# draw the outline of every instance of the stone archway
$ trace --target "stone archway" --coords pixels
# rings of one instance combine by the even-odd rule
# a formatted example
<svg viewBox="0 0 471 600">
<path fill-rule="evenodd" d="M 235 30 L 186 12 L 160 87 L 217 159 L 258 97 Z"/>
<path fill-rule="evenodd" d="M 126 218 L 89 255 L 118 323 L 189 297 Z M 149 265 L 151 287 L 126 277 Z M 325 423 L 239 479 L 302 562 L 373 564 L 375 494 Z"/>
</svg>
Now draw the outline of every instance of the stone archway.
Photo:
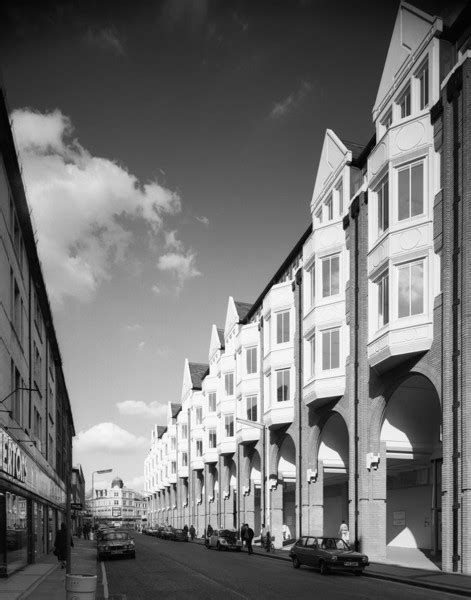
<svg viewBox="0 0 471 600">
<path fill-rule="evenodd" d="M 349 455 L 349 439 L 348 430 L 344 420 L 340 414 L 334 412 L 326 421 L 320 433 L 318 452 L 318 463 L 323 469 L 322 477 L 323 491 L 323 534 L 331 536 L 338 534 L 339 527 L 342 520 L 348 521 L 348 477 Z"/>
<path fill-rule="evenodd" d="M 441 408 L 438 394 L 433 384 L 427 377 L 417 374 L 412 374 L 401 382 L 392 393 L 386 403 L 380 435 L 381 444 L 386 456 L 386 555 L 393 558 L 397 555 L 404 554 L 404 549 L 420 551 L 425 555 L 438 555 L 441 549 L 441 464 L 442 460 L 441 427 Z"/>
<path fill-rule="evenodd" d="M 283 525 L 287 526 L 290 532 L 292 538 L 296 538 L 296 503 L 295 499 L 296 491 L 296 462 L 295 445 L 293 440 L 290 435 L 285 434 L 280 441 L 278 448 L 276 467 L 276 476 L 270 475 L 271 499 L 271 519 L 270 528 L 271 532 L 275 537 L 275 545 L 281 548 L 283 536 Z"/>
</svg>

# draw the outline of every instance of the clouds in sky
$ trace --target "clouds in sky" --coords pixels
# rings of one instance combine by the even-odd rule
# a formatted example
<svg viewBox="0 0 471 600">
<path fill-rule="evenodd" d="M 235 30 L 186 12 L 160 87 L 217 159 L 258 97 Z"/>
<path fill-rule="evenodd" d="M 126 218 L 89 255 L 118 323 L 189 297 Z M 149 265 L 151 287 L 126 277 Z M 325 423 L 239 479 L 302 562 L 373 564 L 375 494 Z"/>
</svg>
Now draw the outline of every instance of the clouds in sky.
<svg viewBox="0 0 471 600">
<path fill-rule="evenodd" d="M 72 121 L 58 110 L 44 114 L 27 109 L 12 112 L 13 128 L 22 163 L 28 199 L 33 209 L 34 222 L 37 227 L 39 253 L 43 264 L 51 301 L 61 304 L 68 295 L 84 302 L 91 300 L 102 282 L 110 278 L 112 266 L 124 262 L 134 238 L 130 226 L 137 222 L 143 223 L 153 235 L 165 233 L 166 248 L 171 252 L 160 257 L 158 268 L 175 276 L 178 291 L 187 280 L 198 275 L 195 252 L 185 250 L 183 243 L 177 239 L 175 231 L 165 232 L 165 219 L 181 212 L 181 201 L 178 194 L 153 181 L 143 184 L 123 166 L 112 160 L 91 155 L 73 136 Z"/>
<path fill-rule="evenodd" d="M 83 453 L 103 452 L 108 451 L 115 453 L 128 453 L 133 450 L 138 450 L 148 447 L 149 441 L 144 437 L 135 435 L 113 423 L 109 422 L 104 422 L 93 426 L 87 430 L 78 433 L 73 442 L 74 452 Z"/>
<path fill-rule="evenodd" d="M 205 216 L 198 217 L 197 215 L 196 220 L 199 222 L 207 226 L 209 226 L 209 219 Z"/>
<path fill-rule="evenodd" d="M 278 120 L 287 116 L 299 108 L 313 88 L 313 84 L 308 81 L 302 81 L 299 87 L 285 98 L 279 102 L 275 103 L 270 113 L 270 117 L 275 120 Z"/>
<path fill-rule="evenodd" d="M 126 401 L 118 402 L 116 405 L 120 414 L 130 416 L 150 417 L 157 421 L 166 421 L 167 417 L 167 405 L 159 403 L 155 401 L 148 403 L 141 401 L 128 400 Z"/>
<path fill-rule="evenodd" d="M 126 54 L 123 42 L 120 38 L 117 31 L 114 27 L 106 27 L 101 29 L 95 30 L 88 29 L 84 37 L 84 40 L 86 44 L 93 48 L 97 48 L 103 51 L 110 52 L 118 56 L 123 56 Z"/>
</svg>

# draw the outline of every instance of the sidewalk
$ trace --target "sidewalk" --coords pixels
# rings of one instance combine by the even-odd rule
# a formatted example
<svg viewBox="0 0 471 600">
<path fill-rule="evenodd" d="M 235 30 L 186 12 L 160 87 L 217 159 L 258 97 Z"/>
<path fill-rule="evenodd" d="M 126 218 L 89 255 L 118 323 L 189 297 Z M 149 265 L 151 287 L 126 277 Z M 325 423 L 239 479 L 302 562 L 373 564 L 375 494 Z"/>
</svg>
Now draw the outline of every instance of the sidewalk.
<svg viewBox="0 0 471 600">
<path fill-rule="evenodd" d="M 32 600 L 63 600 L 67 597 L 65 585 L 66 573 L 65 569 L 61 569 L 57 559 L 53 554 L 48 554 L 41 563 L 30 565 L 12 575 L 7 579 L 0 579 L 0 599 L 5 600 L 22 600 L 28 598 Z M 71 574 L 82 574 L 93 575 L 97 574 L 96 547 L 96 542 L 92 541 L 74 538 L 74 546 L 72 550 L 71 567 Z"/>
</svg>

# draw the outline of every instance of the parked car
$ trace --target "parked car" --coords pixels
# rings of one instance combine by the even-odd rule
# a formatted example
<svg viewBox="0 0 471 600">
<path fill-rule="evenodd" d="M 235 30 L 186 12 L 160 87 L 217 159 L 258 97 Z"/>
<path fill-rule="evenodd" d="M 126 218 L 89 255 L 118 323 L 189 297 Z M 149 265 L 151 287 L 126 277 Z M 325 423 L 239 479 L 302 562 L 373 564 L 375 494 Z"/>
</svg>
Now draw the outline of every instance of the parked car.
<svg viewBox="0 0 471 600">
<path fill-rule="evenodd" d="M 321 574 L 325 575 L 331 570 L 351 571 L 357 575 L 361 575 L 365 567 L 369 564 L 368 557 L 364 554 L 352 550 L 349 545 L 340 538 L 332 537 L 325 537 L 303 536 L 292 547 L 289 555 L 292 560 L 294 568 L 298 568 L 302 565 L 312 566 L 320 569 Z"/>
<path fill-rule="evenodd" d="M 101 538 L 107 533 L 110 532 L 114 532 L 115 530 L 114 528 L 106 526 L 99 526 L 97 530 L 96 531 L 96 536 L 97 544 Z"/>
<path fill-rule="evenodd" d="M 174 528 L 171 526 L 164 526 L 160 532 L 160 537 L 163 539 L 169 540 L 174 539 Z"/>
<path fill-rule="evenodd" d="M 97 543 L 97 557 L 98 561 L 116 556 L 122 556 L 132 558 L 134 559 L 136 555 L 134 542 L 132 537 L 127 531 L 119 530 L 112 530 L 103 533 Z"/>
<path fill-rule="evenodd" d="M 219 530 L 213 530 L 213 533 L 205 539 L 205 543 L 207 550 L 214 547 L 218 550 L 235 550 L 240 552 L 242 548 L 242 542 L 239 538 L 237 531 L 234 529 L 221 529 Z"/>
<path fill-rule="evenodd" d="M 173 537 L 170 539 L 174 539 L 174 541 L 188 541 L 188 534 L 182 529 L 174 529 L 173 533 Z"/>
</svg>

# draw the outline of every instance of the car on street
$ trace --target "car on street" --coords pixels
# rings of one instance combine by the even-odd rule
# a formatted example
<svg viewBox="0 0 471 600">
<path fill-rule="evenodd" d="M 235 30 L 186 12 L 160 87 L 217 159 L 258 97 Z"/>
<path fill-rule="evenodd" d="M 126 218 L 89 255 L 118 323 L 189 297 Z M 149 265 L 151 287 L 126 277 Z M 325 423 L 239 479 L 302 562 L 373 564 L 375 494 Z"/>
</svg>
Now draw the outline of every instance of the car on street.
<svg viewBox="0 0 471 600">
<path fill-rule="evenodd" d="M 354 551 L 342 538 L 332 537 L 304 536 L 297 540 L 291 549 L 289 555 L 292 560 L 293 567 L 298 568 L 302 565 L 316 567 L 320 569 L 321 574 L 326 575 L 329 571 L 339 570 L 352 572 L 356 575 L 362 575 L 364 568 L 369 565 L 368 556 L 359 552 Z"/>
<path fill-rule="evenodd" d="M 212 534 L 205 539 L 205 544 L 207 549 L 214 548 L 218 550 L 235 550 L 240 552 L 242 549 L 242 542 L 239 538 L 237 531 L 234 529 L 221 529 L 219 530 L 213 530 Z"/>
<path fill-rule="evenodd" d="M 174 529 L 172 539 L 175 541 L 188 541 L 188 534 L 182 529 Z"/>
<path fill-rule="evenodd" d="M 121 556 L 135 559 L 136 555 L 134 541 L 128 531 L 114 529 L 114 530 L 104 532 L 97 543 L 97 559 L 100 561 L 109 558 Z"/>
</svg>

